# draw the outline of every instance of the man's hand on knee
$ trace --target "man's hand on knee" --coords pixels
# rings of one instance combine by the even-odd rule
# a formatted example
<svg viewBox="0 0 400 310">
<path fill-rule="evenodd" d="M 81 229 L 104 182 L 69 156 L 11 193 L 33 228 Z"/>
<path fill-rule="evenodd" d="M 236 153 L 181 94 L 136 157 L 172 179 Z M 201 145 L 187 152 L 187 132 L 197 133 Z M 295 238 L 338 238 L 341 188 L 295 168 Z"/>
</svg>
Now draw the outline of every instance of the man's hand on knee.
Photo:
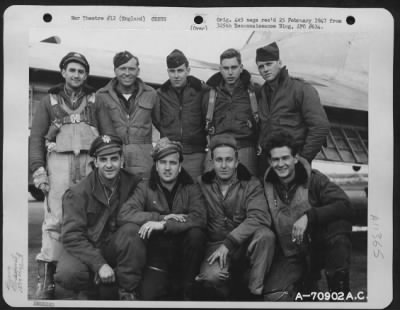
<svg viewBox="0 0 400 310">
<path fill-rule="evenodd" d="M 138 233 L 141 239 L 146 239 L 150 238 L 152 232 L 155 231 L 162 231 L 165 229 L 166 221 L 164 220 L 162 221 L 150 221 L 146 223 L 141 226 Z"/>
<path fill-rule="evenodd" d="M 223 244 L 222 244 L 208 257 L 207 261 L 210 265 L 214 263 L 214 261 L 218 259 L 219 260 L 220 268 L 222 269 L 226 266 L 227 262 L 228 252 L 229 254 L 229 249 Z"/>
<path fill-rule="evenodd" d="M 308 218 L 306 214 L 305 214 L 299 218 L 293 225 L 292 234 L 292 241 L 297 243 L 299 245 L 303 242 L 304 234 L 306 230 L 308 223 Z"/>
<path fill-rule="evenodd" d="M 210 285 L 214 286 L 218 284 L 218 283 L 222 281 L 223 282 L 228 280 L 230 276 L 230 273 L 226 270 L 224 270 L 220 268 L 214 268 L 210 267 L 212 268 L 206 268 L 202 270 L 201 270 L 200 274 L 195 277 L 195 281 L 200 282 L 204 282 Z"/>
<path fill-rule="evenodd" d="M 214 285 L 219 281 L 226 281 L 230 278 L 230 273 L 221 269 L 217 272 L 213 269 L 209 269 L 204 272 L 201 273 L 195 277 L 195 281 L 200 282 L 207 282 Z"/>
<path fill-rule="evenodd" d="M 98 272 L 98 275 L 102 283 L 111 283 L 115 282 L 115 275 L 114 270 L 107 264 L 105 264 L 101 266 Z"/>
</svg>

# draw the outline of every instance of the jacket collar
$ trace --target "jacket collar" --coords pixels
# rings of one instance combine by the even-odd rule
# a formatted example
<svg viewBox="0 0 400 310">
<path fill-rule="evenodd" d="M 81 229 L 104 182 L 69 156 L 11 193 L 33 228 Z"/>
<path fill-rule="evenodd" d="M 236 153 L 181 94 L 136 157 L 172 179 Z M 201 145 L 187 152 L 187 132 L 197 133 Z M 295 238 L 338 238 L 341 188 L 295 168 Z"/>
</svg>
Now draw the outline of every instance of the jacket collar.
<svg viewBox="0 0 400 310">
<path fill-rule="evenodd" d="M 108 93 L 113 96 L 114 94 L 115 98 L 117 96 L 115 92 L 114 88 L 118 82 L 116 77 L 115 77 L 109 81 L 106 86 L 105 86 L 98 90 L 99 93 Z M 136 78 L 136 82 L 138 87 L 138 95 L 145 91 L 149 91 L 153 89 L 152 88 L 143 82 L 140 78 Z"/>
<path fill-rule="evenodd" d="M 133 192 L 136 187 L 136 185 L 140 182 L 141 178 L 137 176 L 133 175 L 129 173 L 122 168 L 120 171 L 120 178 L 118 186 L 118 191 L 120 202 L 126 201 Z M 98 170 L 96 168 L 92 174 L 93 181 L 92 184 L 92 195 L 104 205 L 108 206 L 104 193 L 98 174 Z"/>
<path fill-rule="evenodd" d="M 193 88 L 197 91 L 201 91 L 202 89 L 202 81 L 195 77 L 189 75 L 187 78 L 187 85 Z M 160 87 L 162 91 L 166 91 L 171 87 L 171 83 L 170 80 L 168 80 Z"/>
<path fill-rule="evenodd" d="M 61 83 L 53 87 L 48 90 L 48 93 L 53 94 L 58 94 L 64 90 L 65 83 Z M 96 90 L 92 86 L 88 85 L 86 83 L 82 85 L 82 90 L 85 95 L 88 95 L 94 93 Z"/>
<path fill-rule="evenodd" d="M 298 184 L 308 184 L 311 173 L 311 167 L 307 160 L 301 157 L 298 157 L 298 162 L 295 166 L 295 182 Z M 276 173 L 272 168 L 273 167 L 269 167 L 266 172 L 265 175 L 264 180 L 265 182 L 274 183 L 280 182 L 279 178 Z"/>
<path fill-rule="evenodd" d="M 239 163 L 236 173 L 237 173 L 237 177 L 238 181 L 248 181 L 250 180 L 252 176 L 250 172 L 248 170 L 243 164 Z M 207 172 L 201 176 L 201 179 L 204 183 L 209 184 L 213 183 L 216 177 L 216 174 L 214 169 Z"/>
<path fill-rule="evenodd" d="M 267 82 L 265 82 L 265 85 L 269 85 L 268 86 L 272 84 L 279 85 L 281 85 L 289 76 L 289 75 L 288 71 L 285 65 L 284 67 L 282 67 L 277 77 L 277 79 L 273 80 L 271 83 Z"/>
<path fill-rule="evenodd" d="M 136 185 L 143 179 L 140 177 L 132 174 L 128 172 L 124 169 L 120 169 L 120 183 L 119 192 L 120 202 L 125 202 L 131 195 L 136 187 Z"/>
<path fill-rule="evenodd" d="M 219 72 L 209 78 L 206 83 L 208 85 L 211 87 L 215 88 L 219 86 L 223 80 L 222 74 Z M 239 78 L 243 85 L 246 89 L 250 87 L 251 83 L 251 77 L 250 73 L 246 70 L 244 69 L 241 74 Z"/>
<path fill-rule="evenodd" d="M 98 170 L 96 169 L 93 173 L 92 193 L 93 196 L 104 205 L 108 207 L 108 203 L 106 199 L 100 178 L 98 174 Z M 120 185 L 121 184 L 117 184 L 118 188 Z"/>
<path fill-rule="evenodd" d="M 183 186 L 195 183 L 193 181 L 193 180 L 190 175 L 186 172 L 184 168 L 182 167 L 180 172 L 178 176 L 177 182 L 178 184 Z M 149 186 L 152 190 L 156 190 L 160 183 L 160 178 L 157 172 L 154 164 L 152 167 L 149 180 Z"/>
</svg>

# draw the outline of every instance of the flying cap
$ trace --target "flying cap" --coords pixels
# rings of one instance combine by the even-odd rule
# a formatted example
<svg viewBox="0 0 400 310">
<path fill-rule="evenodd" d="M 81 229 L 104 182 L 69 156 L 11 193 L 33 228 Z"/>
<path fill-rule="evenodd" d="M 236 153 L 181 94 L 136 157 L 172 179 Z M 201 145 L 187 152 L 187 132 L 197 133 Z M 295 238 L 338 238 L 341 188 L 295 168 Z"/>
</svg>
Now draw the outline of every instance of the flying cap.
<svg viewBox="0 0 400 310">
<path fill-rule="evenodd" d="M 89 73 L 89 64 L 87 60 L 84 55 L 81 54 L 76 52 L 70 52 L 62 58 L 59 65 L 60 69 L 61 70 L 66 68 L 67 64 L 71 62 L 75 62 L 79 63 L 85 67 L 87 73 Z"/>
<path fill-rule="evenodd" d="M 166 57 L 167 67 L 170 68 L 175 68 L 180 66 L 183 64 L 189 65 L 188 64 L 188 60 L 184 54 L 183 53 L 183 52 L 177 49 L 175 49 Z"/>
<path fill-rule="evenodd" d="M 107 135 L 97 136 L 96 138 L 92 143 L 89 151 L 89 155 L 93 157 L 102 156 L 118 152 L 121 152 L 122 148 L 122 142 L 121 138 L 117 136 Z"/>
<path fill-rule="evenodd" d="M 210 141 L 210 145 L 209 146 L 211 151 L 213 151 L 216 147 L 221 146 L 227 146 L 231 147 L 235 150 L 239 149 L 238 148 L 237 142 L 235 138 L 231 135 L 227 134 L 220 134 L 212 137 Z"/>
<path fill-rule="evenodd" d="M 274 42 L 268 45 L 257 49 L 256 52 L 256 62 L 259 61 L 278 61 L 279 59 L 279 48 L 276 43 L 277 42 Z"/>
<path fill-rule="evenodd" d="M 176 141 L 171 141 L 166 137 L 164 137 L 157 141 L 157 142 L 153 149 L 152 156 L 154 161 L 157 161 L 168 155 L 175 153 L 179 153 L 180 161 L 182 161 L 183 159 L 182 151 L 183 153 L 183 148 L 181 143 Z"/>
</svg>

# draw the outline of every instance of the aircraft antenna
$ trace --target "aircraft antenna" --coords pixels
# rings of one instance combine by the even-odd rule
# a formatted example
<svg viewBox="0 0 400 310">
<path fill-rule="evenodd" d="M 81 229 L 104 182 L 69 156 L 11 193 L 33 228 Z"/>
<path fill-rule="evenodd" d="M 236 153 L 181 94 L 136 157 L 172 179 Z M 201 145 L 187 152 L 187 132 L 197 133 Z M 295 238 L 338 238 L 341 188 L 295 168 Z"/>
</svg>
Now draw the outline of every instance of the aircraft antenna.
<svg viewBox="0 0 400 310">
<path fill-rule="evenodd" d="M 246 41 L 243 47 L 241 48 L 243 48 L 248 45 L 255 33 L 255 31 L 252 31 L 252 32 Z"/>
</svg>

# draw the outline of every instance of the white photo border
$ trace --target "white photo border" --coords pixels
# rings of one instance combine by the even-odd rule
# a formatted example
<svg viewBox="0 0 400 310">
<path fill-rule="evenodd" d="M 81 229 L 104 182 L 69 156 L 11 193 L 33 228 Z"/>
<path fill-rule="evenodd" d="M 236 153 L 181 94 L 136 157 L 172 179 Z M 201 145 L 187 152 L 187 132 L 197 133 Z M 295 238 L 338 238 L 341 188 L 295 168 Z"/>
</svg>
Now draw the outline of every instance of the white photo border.
<svg viewBox="0 0 400 310">
<path fill-rule="evenodd" d="M 26 195 L 21 195 L 21 188 L 27 189 L 28 153 L 28 143 L 29 129 L 23 124 L 28 124 L 29 56 L 29 40 L 32 29 L 74 29 L 78 31 L 84 27 L 111 31 L 135 29 L 148 32 L 165 30 L 178 32 L 209 31 L 230 31 L 217 28 L 217 17 L 233 18 L 237 16 L 254 17 L 269 17 L 292 16 L 308 18 L 331 18 L 345 20 L 347 16 L 354 16 L 357 22 L 350 27 L 345 23 L 324 25 L 323 32 L 366 32 L 370 38 L 369 63 L 368 106 L 369 128 L 369 185 L 368 210 L 368 301 L 345 303 L 347 308 L 383 308 L 391 303 L 393 296 L 392 276 L 393 262 L 393 212 L 392 208 L 393 186 L 393 63 L 394 23 L 392 15 L 386 10 L 377 8 L 373 9 L 272 7 L 234 8 L 191 8 L 95 6 L 13 6 L 8 8 L 4 14 L 4 102 L 3 181 L 3 297 L 8 304 L 14 306 L 35 306 L 82 307 L 82 301 L 57 300 L 40 302 L 28 299 L 27 287 L 28 267 L 28 206 Z M 224 303 L 208 302 L 154 302 L 86 301 L 84 307 L 157 307 L 252 308 L 266 308 L 266 302 L 228 302 Z M 336 308 L 344 305 L 333 302 L 276 303 L 272 307 L 295 308 Z M 113 23 L 106 20 L 83 20 L 82 16 L 125 16 L 146 17 L 144 22 L 121 21 Z M 197 29 L 193 20 L 195 16 L 203 16 L 207 29 Z M 43 16 L 46 12 L 53 16 L 52 22 L 48 24 L 43 21 Z M 156 23 L 150 19 L 155 16 L 167 18 L 167 22 Z M 73 20 L 70 16 L 81 16 L 80 22 Z M 289 32 L 294 30 L 282 29 Z"/>
</svg>

